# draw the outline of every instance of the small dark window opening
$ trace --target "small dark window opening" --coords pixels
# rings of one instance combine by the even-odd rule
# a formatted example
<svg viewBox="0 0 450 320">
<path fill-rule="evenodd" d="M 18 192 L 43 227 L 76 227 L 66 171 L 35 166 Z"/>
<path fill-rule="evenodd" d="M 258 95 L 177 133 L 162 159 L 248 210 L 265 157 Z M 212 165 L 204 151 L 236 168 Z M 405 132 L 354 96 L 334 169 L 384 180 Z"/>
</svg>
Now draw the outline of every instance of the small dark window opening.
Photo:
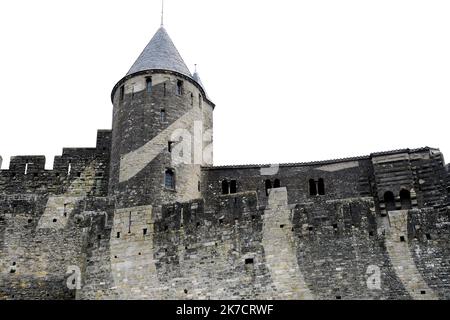
<svg viewBox="0 0 450 320">
<path fill-rule="evenodd" d="M 166 122 L 166 114 L 165 109 L 161 109 L 160 114 L 160 121 L 162 122 Z"/>
<path fill-rule="evenodd" d="M 182 95 L 183 93 L 183 81 L 179 80 L 178 82 L 177 80 L 177 95 Z"/>
<path fill-rule="evenodd" d="M 246 266 L 247 265 L 252 264 L 254 263 L 254 259 L 252 258 L 246 258 L 245 261 Z"/>
<path fill-rule="evenodd" d="M 374 235 L 373 231 L 369 231 L 369 236 L 373 236 Z"/>
<path fill-rule="evenodd" d="M 14 262 L 13 261 L 12 266 L 15 266 L 16 264 L 16 262 Z"/>
<path fill-rule="evenodd" d="M 14 269 L 10 269 L 10 273 L 15 273 L 17 271 Z"/>
<path fill-rule="evenodd" d="M 150 77 L 146 78 L 146 86 L 147 94 L 150 95 L 152 94 L 152 79 L 153 78 Z"/>
<path fill-rule="evenodd" d="M 341 300 L 342 297 L 340 296 L 336 296 L 336 300 Z"/>
<path fill-rule="evenodd" d="M 412 205 L 411 200 L 411 196 L 409 191 L 405 189 L 400 190 L 400 194 L 401 208 L 405 210 L 407 209 L 411 209 Z"/>
<path fill-rule="evenodd" d="M 169 169 L 168 168 L 165 172 L 165 187 L 169 189 L 175 189 L 175 175 L 173 170 Z"/>
<path fill-rule="evenodd" d="M 53 219 L 53 223 L 56 223 L 57 221 L 57 219 Z"/>
<path fill-rule="evenodd" d="M 309 182 L 309 188 L 310 194 L 311 196 L 315 196 L 317 195 L 317 191 L 316 184 L 314 180 L 315 179 L 310 179 Z"/>
<path fill-rule="evenodd" d="M 309 227 L 308 228 L 309 231 L 313 231 L 313 227 L 311 226 Z"/>
<path fill-rule="evenodd" d="M 143 235 L 147 235 L 147 228 L 144 228 L 143 231 Z"/>
<path fill-rule="evenodd" d="M 194 102 L 194 96 L 192 92 L 191 94 L 191 106 L 193 106 Z"/>
<path fill-rule="evenodd" d="M 168 142 L 168 152 L 172 152 L 173 143 L 175 142 L 169 141 Z"/>
<path fill-rule="evenodd" d="M 98 240 L 101 240 L 101 235 L 98 235 L 97 239 L 98 237 Z"/>
<path fill-rule="evenodd" d="M 333 228 L 336 229 L 338 229 L 338 225 L 337 224 L 333 224 Z"/>
<path fill-rule="evenodd" d="M 118 231 L 116 237 L 119 238 L 120 238 L 121 233 L 119 232 Z"/>
<path fill-rule="evenodd" d="M 400 236 L 400 240 L 401 242 L 405 242 L 405 237 L 404 236 Z"/>
<path fill-rule="evenodd" d="M 163 95 L 165 98 L 166 94 L 166 83 L 164 83 L 163 88 Z"/>
<path fill-rule="evenodd" d="M 32 223 L 32 219 L 28 219 L 28 222 L 29 224 Z"/>
<path fill-rule="evenodd" d="M 424 291 L 423 289 L 421 292 L 422 295 L 425 295 L 426 293 L 425 289 Z"/>
<path fill-rule="evenodd" d="M 188 290 L 186 289 L 184 289 L 184 293 L 187 294 L 188 292 Z"/>
<path fill-rule="evenodd" d="M 199 97 L 199 106 L 201 109 L 202 105 L 202 96 L 200 93 L 198 97 Z"/>
<path fill-rule="evenodd" d="M 198 181 L 198 190 L 200 193 L 201 189 L 201 183 L 202 182 Z"/>
<path fill-rule="evenodd" d="M 324 179 L 320 178 L 318 181 L 318 194 L 321 195 L 325 195 L 325 190 Z"/>
<path fill-rule="evenodd" d="M 231 180 L 230 183 L 230 194 L 234 194 L 237 193 L 237 184 L 236 180 Z"/>
<path fill-rule="evenodd" d="M 275 179 L 274 182 L 274 188 L 280 188 L 281 186 L 280 180 L 279 179 Z"/>
<path fill-rule="evenodd" d="M 222 194 L 229 194 L 229 185 L 227 180 L 223 180 L 222 183 Z"/>
<path fill-rule="evenodd" d="M 282 229 L 286 226 L 283 224 L 279 226 L 281 227 L 280 228 Z"/>
<path fill-rule="evenodd" d="M 428 232 L 426 235 L 426 239 L 429 240 L 431 240 L 431 236 Z"/>
<path fill-rule="evenodd" d="M 124 93 L 125 91 L 124 86 L 121 86 L 120 89 L 120 101 L 123 101 L 124 99 Z"/>
<path fill-rule="evenodd" d="M 78 172 L 77 175 L 77 177 L 81 177 L 81 172 Z"/>
<path fill-rule="evenodd" d="M 267 196 L 269 196 L 269 190 L 272 189 L 272 184 L 271 180 L 267 179 L 265 182 L 266 197 Z"/>
<path fill-rule="evenodd" d="M 395 197 L 393 193 L 391 191 L 387 191 L 384 195 L 384 200 L 387 212 L 388 211 L 392 211 L 396 209 L 395 201 Z"/>
</svg>

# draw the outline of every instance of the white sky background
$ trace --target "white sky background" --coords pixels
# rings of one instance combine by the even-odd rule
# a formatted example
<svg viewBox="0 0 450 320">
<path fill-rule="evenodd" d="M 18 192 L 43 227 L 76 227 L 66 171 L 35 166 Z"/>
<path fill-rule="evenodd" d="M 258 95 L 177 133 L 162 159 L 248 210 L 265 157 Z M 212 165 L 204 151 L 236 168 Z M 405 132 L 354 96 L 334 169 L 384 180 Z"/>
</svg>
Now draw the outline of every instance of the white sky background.
<svg viewBox="0 0 450 320">
<path fill-rule="evenodd" d="M 188 66 L 192 69 L 196 62 L 206 90 L 216 105 L 214 120 L 214 161 L 216 165 L 230 164 L 297 162 L 331 159 L 401 148 L 437 147 L 450 159 L 450 142 L 448 132 L 450 96 L 450 1 L 378 0 L 374 1 L 322 0 L 306 1 L 270 0 L 165 0 L 165 26 Z M 156 31 L 160 22 L 160 0 L 98 1 L 22 0 L 1 2 L 0 11 L 0 154 L 4 159 L 2 168 L 7 168 L 12 155 L 47 155 L 47 169 L 52 167 L 53 157 L 61 153 L 63 147 L 95 147 L 96 129 L 110 129 L 112 113 L 110 93 L 115 83 L 123 77 Z"/>
</svg>

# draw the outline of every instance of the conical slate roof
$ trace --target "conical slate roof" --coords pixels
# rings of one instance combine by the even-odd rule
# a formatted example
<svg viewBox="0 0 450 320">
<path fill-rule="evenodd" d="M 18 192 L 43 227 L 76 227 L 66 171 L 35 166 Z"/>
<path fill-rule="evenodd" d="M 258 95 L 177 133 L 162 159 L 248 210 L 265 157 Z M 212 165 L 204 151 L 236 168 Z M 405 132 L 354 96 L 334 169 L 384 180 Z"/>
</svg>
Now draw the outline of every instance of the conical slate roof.
<svg viewBox="0 0 450 320">
<path fill-rule="evenodd" d="M 207 99 L 210 100 L 207 93 L 204 85 L 203 84 L 197 71 L 195 71 L 192 77 L 202 88 L 204 91 Z"/>
<path fill-rule="evenodd" d="M 190 72 L 168 34 L 164 27 L 160 27 L 126 75 L 130 75 L 141 71 L 153 69 L 159 69 L 173 71 L 180 73 L 189 77 L 193 77 Z"/>
</svg>

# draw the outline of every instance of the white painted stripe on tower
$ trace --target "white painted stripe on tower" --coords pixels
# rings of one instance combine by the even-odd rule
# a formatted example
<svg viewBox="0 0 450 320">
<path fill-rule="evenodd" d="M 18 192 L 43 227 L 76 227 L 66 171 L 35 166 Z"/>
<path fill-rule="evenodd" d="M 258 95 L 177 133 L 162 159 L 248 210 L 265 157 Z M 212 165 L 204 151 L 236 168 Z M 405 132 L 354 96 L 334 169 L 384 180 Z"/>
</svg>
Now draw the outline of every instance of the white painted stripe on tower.
<svg viewBox="0 0 450 320">
<path fill-rule="evenodd" d="M 127 181 L 136 175 L 141 171 L 163 151 L 167 148 L 167 144 L 174 131 L 180 129 L 189 129 L 189 123 L 192 123 L 192 120 L 195 114 L 194 110 L 192 109 L 177 120 L 154 138 L 138 149 L 127 154 L 121 157 L 120 165 L 119 182 L 123 182 Z"/>
</svg>

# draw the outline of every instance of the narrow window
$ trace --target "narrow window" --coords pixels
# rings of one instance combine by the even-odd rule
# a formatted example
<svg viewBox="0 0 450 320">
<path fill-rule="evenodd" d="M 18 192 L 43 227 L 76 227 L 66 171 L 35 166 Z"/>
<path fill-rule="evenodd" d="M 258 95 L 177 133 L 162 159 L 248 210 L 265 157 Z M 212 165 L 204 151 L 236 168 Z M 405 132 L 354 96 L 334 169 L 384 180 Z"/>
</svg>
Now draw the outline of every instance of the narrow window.
<svg viewBox="0 0 450 320">
<path fill-rule="evenodd" d="M 166 94 L 166 83 L 164 83 L 163 88 L 163 95 L 165 98 Z"/>
<path fill-rule="evenodd" d="M 191 94 L 191 106 L 195 105 L 194 104 L 194 96 L 192 92 Z"/>
<path fill-rule="evenodd" d="M 120 238 L 121 233 L 119 232 L 117 232 L 116 238 Z"/>
<path fill-rule="evenodd" d="M 199 99 L 199 106 L 201 109 L 202 105 L 202 96 L 200 93 L 198 97 Z"/>
<path fill-rule="evenodd" d="M 177 80 L 177 95 L 182 95 L 183 93 L 183 81 L 179 80 L 178 82 Z"/>
<path fill-rule="evenodd" d="M 270 179 L 267 179 L 265 182 L 266 197 L 267 196 L 269 196 L 269 190 L 272 189 L 272 183 Z"/>
<path fill-rule="evenodd" d="M 280 188 L 281 187 L 280 180 L 279 179 L 275 179 L 274 182 L 274 188 Z"/>
<path fill-rule="evenodd" d="M 175 188 L 175 178 L 174 171 L 170 169 L 167 169 L 165 172 L 165 186 L 166 188 L 174 190 Z"/>
<path fill-rule="evenodd" d="M 166 114 L 165 109 L 161 109 L 160 114 L 160 121 L 162 122 L 166 122 Z"/>
<path fill-rule="evenodd" d="M 315 196 L 317 195 L 317 191 L 316 184 L 314 180 L 315 179 L 310 179 L 309 182 L 309 188 L 310 194 L 311 196 Z"/>
<path fill-rule="evenodd" d="M 321 195 L 325 195 L 325 190 L 324 179 L 320 178 L 318 181 L 318 194 Z"/>
<path fill-rule="evenodd" d="M 120 101 L 123 101 L 124 99 L 124 86 L 123 84 L 120 88 Z"/>
<path fill-rule="evenodd" d="M 198 190 L 200 193 L 201 189 L 201 183 L 202 182 L 198 181 Z"/>
<path fill-rule="evenodd" d="M 227 180 L 223 180 L 222 183 L 222 194 L 229 194 L 229 185 Z"/>
<path fill-rule="evenodd" d="M 143 235 L 147 235 L 147 228 L 144 228 L 143 231 Z"/>
<path fill-rule="evenodd" d="M 254 263 L 254 259 L 252 258 L 246 258 L 245 261 L 246 266 L 247 265 L 252 264 Z"/>
<path fill-rule="evenodd" d="M 400 195 L 401 207 L 403 210 L 410 209 L 411 209 L 412 205 L 411 200 L 411 196 L 409 191 L 405 189 L 403 189 L 400 191 Z"/>
<path fill-rule="evenodd" d="M 395 197 L 393 193 L 390 191 L 386 191 L 384 195 L 384 199 L 386 210 L 387 211 L 392 211 L 396 209 L 395 201 Z"/>
<path fill-rule="evenodd" d="M 237 191 L 237 184 L 236 180 L 231 180 L 230 183 L 230 194 L 235 194 Z"/>
<path fill-rule="evenodd" d="M 172 152 L 173 143 L 175 142 L 169 141 L 168 142 L 168 152 Z"/>
<path fill-rule="evenodd" d="M 146 86 L 147 94 L 150 95 L 152 94 L 152 79 L 153 78 L 150 77 L 146 78 Z"/>
</svg>

